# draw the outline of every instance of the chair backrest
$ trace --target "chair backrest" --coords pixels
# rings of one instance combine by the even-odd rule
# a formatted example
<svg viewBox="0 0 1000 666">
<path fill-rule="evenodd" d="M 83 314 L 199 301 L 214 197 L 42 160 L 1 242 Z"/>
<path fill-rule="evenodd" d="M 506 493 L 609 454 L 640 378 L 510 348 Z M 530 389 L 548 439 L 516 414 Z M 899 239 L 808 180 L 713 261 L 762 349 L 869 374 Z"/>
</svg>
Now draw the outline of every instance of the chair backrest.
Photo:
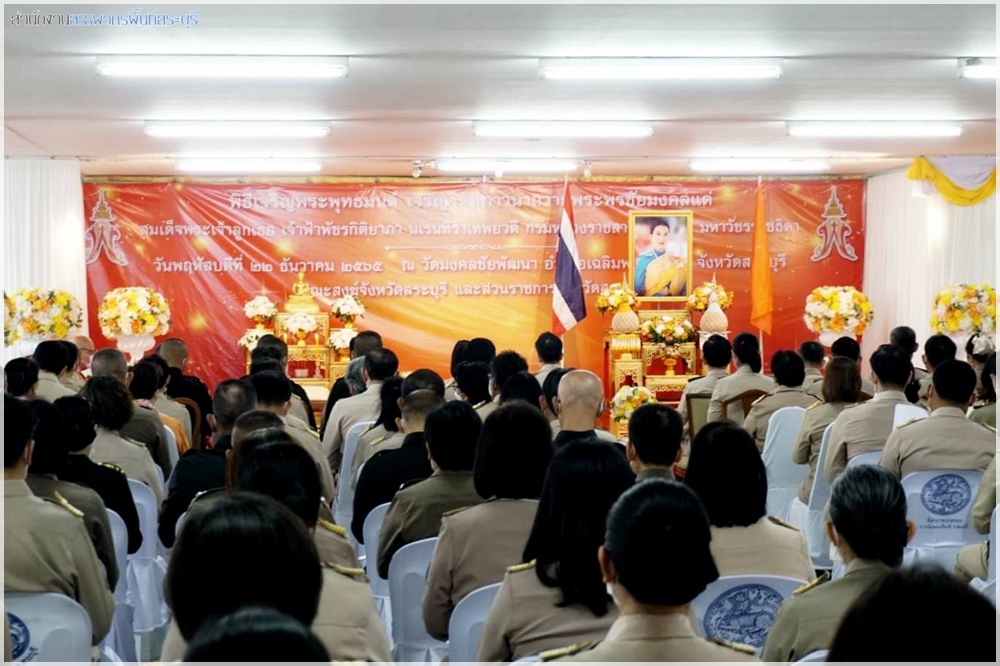
<svg viewBox="0 0 1000 666">
<path fill-rule="evenodd" d="M 904 423 L 914 420 L 920 420 L 928 416 L 928 411 L 918 405 L 910 404 L 897 404 L 894 410 L 893 419 L 893 429 Z"/>
<path fill-rule="evenodd" d="M 377 564 L 380 535 L 384 518 L 391 503 L 383 503 L 373 508 L 365 518 L 362 529 L 367 554 L 365 564 L 366 573 L 371 583 L 373 595 L 377 597 L 389 597 L 388 581 L 379 576 Z"/>
<path fill-rule="evenodd" d="M 795 445 L 798 432 L 806 412 L 803 407 L 791 406 L 777 409 L 769 418 L 762 456 L 766 468 L 768 489 L 767 498 L 767 514 L 786 520 L 792 500 L 797 496 L 797 488 L 808 472 L 809 468 L 808 464 L 797 464 L 792 461 L 792 450 Z"/>
<path fill-rule="evenodd" d="M 997 567 L 996 558 L 997 552 L 996 548 L 997 526 L 997 511 L 995 507 L 992 512 L 990 524 L 990 532 L 988 546 L 989 550 L 988 555 L 988 580 L 992 581 L 996 581 L 996 573 Z"/>
<path fill-rule="evenodd" d="M 334 507 L 336 522 L 341 525 L 350 525 L 353 514 L 354 490 L 350 477 L 354 455 L 360 435 L 372 425 L 373 421 L 364 421 L 351 426 L 345 435 L 341 464 L 337 481 L 337 493 Z"/>
<path fill-rule="evenodd" d="M 845 468 L 849 468 L 861 465 L 870 465 L 877 466 L 881 457 L 882 453 L 881 451 L 876 451 L 859 454 L 849 459 Z"/>
<path fill-rule="evenodd" d="M 707 424 L 707 416 L 708 410 L 711 400 L 711 395 L 686 395 L 686 412 L 688 423 L 688 430 L 689 436 L 692 440 L 703 425 Z"/>
<path fill-rule="evenodd" d="M 117 601 L 120 589 L 123 596 L 126 586 L 124 573 L 127 567 L 127 552 L 128 538 L 127 527 L 120 515 L 109 509 L 107 511 L 116 561 L 118 569 L 121 574 L 114 590 Z"/>
<path fill-rule="evenodd" d="M 946 548 L 956 550 L 960 546 L 982 542 L 982 537 L 974 529 L 971 518 L 972 505 L 983 473 L 977 470 L 935 470 L 911 473 L 901 480 L 907 502 L 907 518 L 916 524 L 916 533 L 909 545 L 913 549 L 928 548 Z"/>
<path fill-rule="evenodd" d="M 89 662 L 91 658 L 91 644 L 92 626 L 89 616 L 80 604 L 64 595 L 52 593 L 20 593 L 4 592 L 5 610 L 9 617 L 12 654 L 14 661 L 71 662 Z"/>
<path fill-rule="evenodd" d="M 766 395 L 767 391 L 756 389 L 750 389 L 722 403 L 721 407 L 722 419 L 725 420 L 728 418 L 729 406 L 735 403 L 740 403 L 744 417 L 746 416 L 755 401 L 762 396 Z"/>
<path fill-rule="evenodd" d="M 144 539 L 138 551 L 129 556 L 129 559 L 152 558 L 156 556 L 158 539 L 157 528 L 157 505 L 155 497 L 151 489 L 143 483 L 130 477 L 127 481 L 138 513 L 140 530 Z"/>
<path fill-rule="evenodd" d="M 501 586 L 500 582 L 474 590 L 461 599 L 454 609 L 449 624 L 449 657 L 451 662 L 475 662 L 484 625 L 491 606 Z"/>
<path fill-rule="evenodd" d="M 179 459 L 179 453 L 177 447 L 177 443 L 176 436 L 171 428 L 164 427 L 164 431 L 166 432 L 168 441 L 168 458 L 171 470 L 175 468 Z"/>
<path fill-rule="evenodd" d="M 445 645 L 427 634 L 422 615 L 422 602 L 427 583 L 428 571 L 438 539 L 434 537 L 407 544 L 398 550 L 392 557 L 389 568 L 389 586 L 392 620 L 391 624 L 393 644 L 401 644 L 411 647 L 437 647 Z"/>
<path fill-rule="evenodd" d="M 824 662 L 830 650 L 823 649 L 814 651 L 806 655 L 794 663 Z"/>
<path fill-rule="evenodd" d="M 202 434 L 201 432 L 202 416 L 200 407 L 196 401 L 190 398 L 183 397 L 173 398 L 177 403 L 185 406 L 191 413 L 192 437 L 191 448 L 203 448 Z"/>
<path fill-rule="evenodd" d="M 822 438 L 813 485 L 809 497 L 808 508 L 812 511 L 822 511 L 830 497 L 831 491 L 831 487 L 825 476 L 825 472 L 826 458 L 828 453 L 833 425 L 832 422 L 825 430 Z"/>
<path fill-rule="evenodd" d="M 714 581 L 691 603 L 696 622 L 696 631 L 703 636 L 749 645 L 759 649 L 763 647 L 765 640 L 783 601 L 791 596 L 795 589 L 805 584 L 805 581 L 776 576 L 726 576 Z"/>
</svg>

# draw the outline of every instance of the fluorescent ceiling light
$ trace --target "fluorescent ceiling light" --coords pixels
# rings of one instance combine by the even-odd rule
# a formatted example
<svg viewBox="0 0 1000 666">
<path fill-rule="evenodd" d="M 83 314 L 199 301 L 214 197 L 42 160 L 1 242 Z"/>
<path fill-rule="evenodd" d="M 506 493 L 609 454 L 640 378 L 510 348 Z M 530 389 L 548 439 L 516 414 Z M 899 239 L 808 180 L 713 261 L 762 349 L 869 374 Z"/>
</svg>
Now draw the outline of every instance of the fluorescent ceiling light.
<svg viewBox="0 0 1000 666">
<path fill-rule="evenodd" d="M 313 138 L 328 136 L 331 130 L 330 122 L 264 121 L 146 121 L 144 131 L 147 136 L 155 137 L 202 138 Z"/>
<path fill-rule="evenodd" d="M 177 164 L 177 169 L 182 172 L 195 173 L 236 175 L 247 174 L 265 174 L 269 175 L 284 174 L 317 173 L 321 171 L 323 166 L 322 160 L 314 159 L 252 159 L 230 158 L 183 158 Z"/>
<path fill-rule="evenodd" d="M 444 173 L 487 173 L 491 172 L 496 174 L 511 173 L 521 174 L 528 173 L 569 173 L 577 170 L 579 163 L 573 160 L 521 159 L 512 160 L 490 159 L 446 159 L 436 161 L 437 169 Z"/>
<path fill-rule="evenodd" d="M 818 122 L 787 122 L 787 132 L 789 136 L 804 137 L 860 137 L 865 138 L 890 137 L 956 137 L 962 134 L 962 126 L 960 122 L 884 121 L 862 121 L 828 122 L 816 121 Z"/>
<path fill-rule="evenodd" d="M 746 79 L 777 78 L 782 75 L 781 59 L 707 58 L 575 58 L 571 59 L 543 59 L 539 61 L 539 78 L 552 79 L 589 80 L 603 79 L 610 80 L 662 79 L 667 80 Z"/>
<path fill-rule="evenodd" d="M 483 121 L 474 123 L 475 136 L 486 137 L 517 138 L 639 138 L 648 137 L 653 134 L 652 124 L 643 123 L 608 121 L 515 121 L 503 122 Z"/>
<path fill-rule="evenodd" d="M 179 56 L 157 55 L 116 55 L 97 57 L 97 74 L 108 76 L 217 78 L 285 78 L 289 79 L 346 77 L 348 72 L 348 58 L 303 56 L 207 56 L 187 55 Z"/>
<path fill-rule="evenodd" d="M 784 158 L 706 158 L 689 160 L 689 166 L 693 171 L 728 175 L 737 174 L 767 174 L 814 173 L 829 170 L 830 164 L 827 160 L 811 158 L 806 159 Z"/>
<path fill-rule="evenodd" d="M 959 68 L 959 78 L 996 79 L 996 58 L 966 58 L 958 60 Z"/>
</svg>

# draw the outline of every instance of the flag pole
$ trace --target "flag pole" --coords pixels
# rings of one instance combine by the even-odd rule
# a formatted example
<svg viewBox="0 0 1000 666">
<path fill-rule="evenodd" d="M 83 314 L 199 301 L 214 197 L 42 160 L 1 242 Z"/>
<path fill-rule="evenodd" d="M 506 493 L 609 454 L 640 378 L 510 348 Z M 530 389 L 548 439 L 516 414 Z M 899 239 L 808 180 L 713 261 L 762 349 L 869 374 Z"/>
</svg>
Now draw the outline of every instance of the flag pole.
<svg viewBox="0 0 1000 666">
<path fill-rule="evenodd" d="M 762 329 L 758 326 L 758 337 L 760 345 L 760 349 L 762 370 L 763 372 L 763 366 L 765 357 L 764 348 L 764 340 L 763 333 Z M 757 185 L 758 191 L 762 186 L 762 176 L 758 175 Z"/>
</svg>

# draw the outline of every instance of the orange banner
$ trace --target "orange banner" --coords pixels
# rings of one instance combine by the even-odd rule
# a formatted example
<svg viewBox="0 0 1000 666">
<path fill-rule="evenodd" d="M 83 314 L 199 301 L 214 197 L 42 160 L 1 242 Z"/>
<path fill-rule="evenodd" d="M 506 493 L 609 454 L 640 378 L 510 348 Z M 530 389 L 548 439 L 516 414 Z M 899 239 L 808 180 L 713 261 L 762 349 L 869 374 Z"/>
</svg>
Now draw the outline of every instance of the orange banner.
<svg viewBox="0 0 1000 666">
<path fill-rule="evenodd" d="M 533 340 L 551 326 L 551 297 L 563 183 L 417 183 L 409 184 L 268 184 L 105 183 L 84 185 L 88 233 L 88 293 L 91 333 L 99 345 L 104 344 L 96 318 L 98 302 L 110 288 L 148 285 L 166 296 L 174 313 L 170 334 L 187 340 L 191 349 L 190 370 L 210 383 L 243 374 L 243 352 L 235 343 L 251 324 L 242 313 L 243 304 L 260 292 L 283 304 L 299 270 L 304 270 L 318 300 L 327 305 L 342 294 L 357 294 L 369 309 L 358 327 L 379 331 L 407 369 L 430 367 L 447 376 L 451 348 L 456 340 L 480 335 L 492 338 L 499 349 L 518 349 L 535 368 Z M 715 277 L 736 296 L 728 315 L 733 334 L 750 329 L 750 260 L 756 181 L 626 183 L 587 182 L 570 184 L 588 317 L 566 335 L 566 365 L 588 368 L 602 375 L 603 337 L 610 322 L 601 318 L 593 301 L 603 286 L 621 280 L 628 269 L 628 213 L 634 210 L 689 210 L 693 212 L 694 286 Z M 768 182 L 764 207 L 774 288 L 774 334 L 764 337 L 765 356 L 814 337 L 801 320 L 807 293 L 820 284 L 861 286 L 864 242 L 864 180 Z"/>
</svg>

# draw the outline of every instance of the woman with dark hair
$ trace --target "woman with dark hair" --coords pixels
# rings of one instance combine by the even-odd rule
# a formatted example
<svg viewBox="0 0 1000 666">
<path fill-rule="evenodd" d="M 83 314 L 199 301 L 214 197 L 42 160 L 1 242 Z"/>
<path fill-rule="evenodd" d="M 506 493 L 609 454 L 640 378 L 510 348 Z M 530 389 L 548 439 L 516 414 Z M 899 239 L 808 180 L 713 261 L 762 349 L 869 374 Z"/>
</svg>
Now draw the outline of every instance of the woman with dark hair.
<svg viewBox="0 0 1000 666">
<path fill-rule="evenodd" d="M 982 389 L 979 394 L 980 398 L 973 406 L 968 418 L 972 421 L 996 428 L 996 390 L 995 386 L 996 372 L 996 354 L 992 353 L 983 362 L 981 367 L 980 378 Z"/>
<path fill-rule="evenodd" d="M 752 439 L 746 431 L 728 422 L 709 423 L 699 431 L 692 444 L 685 482 L 702 501 L 712 526 L 711 551 L 721 575 L 774 575 L 809 581 L 814 575 L 805 537 L 797 529 L 778 519 L 766 516 L 767 478 L 765 467 Z"/>
<path fill-rule="evenodd" d="M 463 339 L 457 341 L 454 346 L 452 351 L 450 363 L 450 378 L 445 381 L 445 400 L 447 401 L 460 399 L 456 377 L 456 372 L 459 365 L 466 361 L 466 354 L 470 341 Z"/>
<path fill-rule="evenodd" d="M 464 400 L 474 407 L 477 411 L 490 402 L 491 398 L 490 393 L 489 364 L 481 362 L 462 362 L 457 366 L 454 374 L 458 399 Z"/>
<path fill-rule="evenodd" d="M 544 660 L 560 656 L 564 661 L 639 662 L 662 661 L 715 662 L 754 661 L 753 650 L 719 645 L 698 636 L 691 625 L 691 602 L 720 576 L 709 549 L 711 536 L 705 511 L 692 491 L 672 481 L 651 480 L 636 485 L 622 495 L 609 512 L 603 543 L 597 553 L 604 580 L 619 610 L 619 616 L 612 625 L 605 639 L 596 645 L 585 643 L 541 655 Z"/>
<path fill-rule="evenodd" d="M 623 456 L 606 442 L 594 438 L 570 443 L 556 452 L 549 466 L 531 533 L 523 554 L 523 564 L 509 567 L 485 624 L 476 661 L 505 662 L 578 641 L 602 639 L 617 616 L 616 608 L 610 603 L 594 553 L 601 544 L 608 511 L 621 494 L 634 484 L 634 476 Z"/>
<path fill-rule="evenodd" d="M 749 390 L 772 391 L 775 387 L 774 381 L 761 373 L 762 361 L 759 341 L 753 334 L 744 332 L 736 336 L 732 346 L 732 359 L 736 370 L 733 374 L 719 379 L 714 387 L 707 415 L 708 422 L 718 421 L 722 419 L 722 404 Z M 727 406 L 727 420 L 741 426 L 745 416 L 741 404 L 737 402 Z"/>
<path fill-rule="evenodd" d="M 821 384 L 823 398 L 808 407 L 796 438 L 796 444 L 792 452 L 792 460 L 798 464 L 809 464 L 809 471 L 798 487 L 798 499 L 804 503 L 808 502 L 816 472 L 820 448 L 825 430 L 845 408 L 858 402 L 861 396 L 861 378 L 856 364 L 853 360 L 842 357 L 835 357 L 828 362 Z"/>
<path fill-rule="evenodd" d="M 132 396 L 122 382 L 110 376 L 91 377 L 80 394 L 90 405 L 97 433 L 92 445 L 90 456 L 94 462 L 113 464 L 122 470 L 126 476 L 140 481 L 151 488 L 158 505 L 163 502 L 164 492 L 160 476 L 148 449 L 143 445 L 119 437 L 119 431 L 131 420 L 133 413 Z"/>
<path fill-rule="evenodd" d="M 487 500 L 482 504 L 443 516 L 437 545 L 429 570 L 427 587 L 423 602 L 423 617 L 428 633 L 435 638 L 446 639 L 451 614 L 458 602 L 467 594 L 481 587 L 501 581 L 508 566 L 519 563 L 535 517 L 546 471 L 553 454 L 551 430 L 547 421 L 537 408 L 519 401 L 513 401 L 496 409 L 485 421 L 478 442 L 473 474 L 476 493 Z"/>
<path fill-rule="evenodd" d="M 405 435 L 400 431 L 401 409 L 400 401 L 403 377 L 395 376 L 383 380 L 380 389 L 380 413 L 374 423 L 360 435 L 351 464 L 351 474 L 350 483 L 353 488 L 357 483 L 358 469 L 377 452 L 401 448 Z"/>
<path fill-rule="evenodd" d="M 945 663 L 968 662 L 996 662 L 995 642 L 986 633 L 992 635 L 997 621 L 997 611 L 989 600 L 971 587 L 962 583 L 936 563 L 919 562 L 886 576 L 879 584 L 869 588 L 849 609 L 840 624 L 827 657 L 827 662 L 938 662 Z"/>
<path fill-rule="evenodd" d="M 255 605 L 242 608 L 232 613 L 207 622 L 198 630 L 184 655 L 184 662 L 253 662 L 268 661 L 277 663 L 300 662 L 331 662 L 330 655 L 322 643 L 305 624 L 286 614 L 264 605 Z"/>
<path fill-rule="evenodd" d="M 973 368 L 976 372 L 977 380 L 977 388 L 976 397 L 981 396 L 986 387 L 987 383 L 981 379 L 983 366 L 991 355 L 995 354 L 996 349 L 994 343 L 987 334 L 979 333 L 971 336 L 967 341 L 965 346 L 966 360 Z"/>
<path fill-rule="evenodd" d="M 885 469 L 866 465 L 848 468 L 833 484 L 826 519 L 826 532 L 847 568 L 843 577 L 829 583 L 818 585 L 824 578 L 804 588 L 784 603 L 768 636 L 763 651 L 763 661 L 787 662 L 797 661 L 814 651 L 829 648 L 840 619 L 855 600 L 867 589 L 883 580 L 902 561 L 903 549 L 916 528 L 906 518 L 906 496 L 900 482 Z"/>
</svg>

